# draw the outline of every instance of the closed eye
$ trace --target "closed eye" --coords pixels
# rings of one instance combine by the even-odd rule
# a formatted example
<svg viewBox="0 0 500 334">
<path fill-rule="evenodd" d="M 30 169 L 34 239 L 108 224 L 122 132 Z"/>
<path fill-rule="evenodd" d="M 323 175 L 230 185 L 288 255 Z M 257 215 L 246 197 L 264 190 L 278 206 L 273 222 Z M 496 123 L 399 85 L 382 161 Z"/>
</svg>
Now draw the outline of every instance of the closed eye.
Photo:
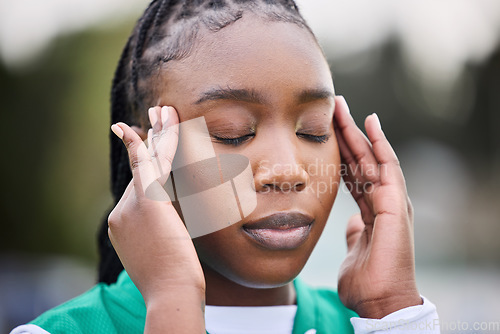
<svg viewBox="0 0 500 334">
<path fill-rule="evenodd" d="M 234 138 L 231 138 L 223 137 L 212 135 L 212 136 L 216 142 L 227 145 L 238 146 L 242 144 L 250 139 L 256 135 L 252 133 L 238 137 Z"/>
<path fill-rule="evenodd" d="M 299 138 L 303 138 L 310 141 L 317 143 L 325 143 L 329 140 L 330 136 L 331 135 L 320 135 L 320 136 L 308 134 L 301 133 L 297 133 L 297 135 Z"/>
</svg>

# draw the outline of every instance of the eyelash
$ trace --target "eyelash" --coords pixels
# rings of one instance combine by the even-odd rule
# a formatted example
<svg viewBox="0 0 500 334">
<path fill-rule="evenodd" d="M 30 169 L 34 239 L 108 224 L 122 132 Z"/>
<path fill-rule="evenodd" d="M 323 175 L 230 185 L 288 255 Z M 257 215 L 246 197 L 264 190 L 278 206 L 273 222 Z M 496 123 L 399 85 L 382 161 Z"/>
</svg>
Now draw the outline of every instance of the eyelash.
<svg viewBox="0 0 500 334">
<path fill-rule="evenodd" d="M 319 135 L 321 136 L 313 135 L 309 134 L 297 133 L 297 136 L 301 137 L 305 139 L 310 140 L 316 143 L 325 143 L 329 140 L 330 136 L 328 135 Z"/>
<path fill-rule="evenodd" d="M 234 138 L 228 138 L 220 137 L 213 135 L 212 136 L 215 140 L 216 142 L 227 145 L 238 146 L 242 144 L 251 138 L 255 136 L 255 134 L 251 133 L 253 134 L 248 134 L 240 137 Z M 323 135 L 319 136 L 307 134 L 299 133 L 297 133 L 297 136 L 311 141 L 317 143 L 325 143 L 329 140 L 330 136 L 328 135 Z"/>
<path fill-rule="evenodd" d="M 255 136 L 255 134 L 251 133 L 253 134 L 248 134 L 240 137 L 234 138 L 228 138 L 220 137 L 213 135 L 212 136 L 215 140 L 216 142 L 221 143 L 227 145 L 238 146 L 242 144 L 250 138 Z"/>
</svg>

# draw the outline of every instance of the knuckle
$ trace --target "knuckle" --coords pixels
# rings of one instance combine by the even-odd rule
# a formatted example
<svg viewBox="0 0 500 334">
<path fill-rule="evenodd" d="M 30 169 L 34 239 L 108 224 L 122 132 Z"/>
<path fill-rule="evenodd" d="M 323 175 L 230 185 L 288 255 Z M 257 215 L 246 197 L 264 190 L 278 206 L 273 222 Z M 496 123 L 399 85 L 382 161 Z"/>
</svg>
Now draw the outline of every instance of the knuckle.
<svg viewBox="0 0 500 334">
<path fill-rule="evenodd" d="M 134 170 L 138 168 L 143 164 L 144 161 L 145 160 L 136 155 L 130 157 L 130 165 L 132 170 Z"/>
<path fill-rule="evenodd" d="M 409 197 L 407 197 L 407 209 L 410 216 L 412 216 L 414 211 L 413 205 Z"/>
<path fill-rule="evenodd" d="M 138 145 L 134 139 L 124 137 L 124 140 L 123 140 L 126 147 L 129 152 L 137 149 L 137 145 Z"/>
<path fill-rule="evenodd" d="M 396 157 L 395 157 L 391 159 L 390 162 L 392 164 L 396 166 L 400 167 L 400 162 L 398 158 Z"/>
<path fill-rule="evenodd" d="M 115 211 L 117 210 L 113 210 L 108 217 L 108 225 L 109 231 L 116 229 L 116 228 L 119 224 L 120 219 L 118 218 L 119 214 Z"/>
<path fill-rule="evenodd" d="M 354 159 L 360 163 L 364 163 L 366 159 L 367 156 L 365 152 L 358 152 L 354 154 Z"/>
<path fill-rule="evenodd" d="M 130 164 L 132 170 L 136 169 L 140 166 L 140 162 L 136 159 L 131 159 Z"/>
<path fill-rule="evenodd" d="M 179 124 L 176 124 L 169 126 L 165 131 L 172 133 L 173 135 L 177 137 L 179 134 Z"/>
<path fill-rule="evenodd" d="M 165 160 L 166 164 L 167 164 L 166 167 L 171 168 L 173 161 L 173 156 L 167 155 L 169 156 L 166 156 L 164 160 Z"/>
<path fill-rule="evenodd" d="M 344 159 L 347 165 L 355 164 L 356 162 L 354 157 L 350 155 L 347 155 Z"/>
<path fill-rule="evenodd" d="M 160 157 L 159 153 L 157 149 L 153 149 L 151 154 L 151 158 L 154 159 L 158 159 Z"/>
<path fill-rule="evenodd" d="M 163 131 L 153 131 L 152 134 L 151 139 L 154 140 L 159 139 L 157 138 L 161 137 L 161 132 Z M 155 125 L 157 125 L 156 123 Z"/>
<path fill-rule="evenodd" d="M 157 157 L 155 158 L 159 168 L 160 168 L 162 173 L 170 172 L 173 161 L 173 158 L 169 156 L 164 156 L 166 157 Z"/>
</svg>

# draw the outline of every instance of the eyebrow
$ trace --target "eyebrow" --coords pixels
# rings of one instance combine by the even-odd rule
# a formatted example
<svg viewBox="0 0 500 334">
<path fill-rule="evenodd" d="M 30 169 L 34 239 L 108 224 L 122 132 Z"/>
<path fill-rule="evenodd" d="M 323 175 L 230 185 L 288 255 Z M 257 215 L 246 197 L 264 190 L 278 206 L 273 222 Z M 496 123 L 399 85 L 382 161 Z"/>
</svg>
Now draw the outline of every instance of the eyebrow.
<svg viewBox="0 0 500 334">
<path fill-rule="evenodd" d="M 332 98 L 334 98 L 334 94 L 332 90 L 324 88 L 315 88 L 313 89 L 308 89 L 303 91 L 298 95 L 297 100 L 297 104 L 303 104 L 316 101 L 319 100 L 324 100 Z"/>
<path fill-rule="evenodd" d="M 242 89 L 220 88 L 215 88 L 202 93 L 200 98 L 194 104 L 200 104 L 206 101 L 225 100 L 242 101 L 251 103 L 264 104 L 265 100 L 262 95 L 254 90 Z"/>
<path fill-rule="evenodd" d="M 196 104 L 200 104 L 207 101 L 224 100 L 240 101 L 244 102 L 260 104 L 265 104 L 266 100 L 263 95 L 256 91 L 251 89 L 236 89 L 219 87 L 217 88 L 211 89 L 203 93 L 195 103 Z M 326 100 L 334 97 L 334 94 L 332 90 L 325 88 L 314 88 L 304 90 L 297 94 L 296 101 L 297 104 L 303 104 L 319 100 Z"/>
</svg>

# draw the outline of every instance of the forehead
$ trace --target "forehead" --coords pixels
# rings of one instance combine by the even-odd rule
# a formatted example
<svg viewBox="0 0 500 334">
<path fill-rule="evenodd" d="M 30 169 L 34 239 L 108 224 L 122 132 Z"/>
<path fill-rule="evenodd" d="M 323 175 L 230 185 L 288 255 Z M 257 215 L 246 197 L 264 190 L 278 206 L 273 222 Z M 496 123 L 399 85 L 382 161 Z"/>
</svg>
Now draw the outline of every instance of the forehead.
<svg viewBox="0 0 500 334">
<path fill-rule="evenodd" d="M 307 29 L 291 23 L 270 21 L 248 13 L 239 20 L 217 32 L 202 32 L 190 55 L 184 59 L 168 62 L 162 70 L 160 77 L 160 94 L 164 103 L 179 102 L 174 100 L 182 98 L 192 103 L 198 98 L 200 93 L 214 87 L 241 89 L 249 89 L 278 98 L 277 92 L 310 89 L 330 89 L 333 93 L 333 84 L 328 65 L 314 37 Z"/>
</svg>

